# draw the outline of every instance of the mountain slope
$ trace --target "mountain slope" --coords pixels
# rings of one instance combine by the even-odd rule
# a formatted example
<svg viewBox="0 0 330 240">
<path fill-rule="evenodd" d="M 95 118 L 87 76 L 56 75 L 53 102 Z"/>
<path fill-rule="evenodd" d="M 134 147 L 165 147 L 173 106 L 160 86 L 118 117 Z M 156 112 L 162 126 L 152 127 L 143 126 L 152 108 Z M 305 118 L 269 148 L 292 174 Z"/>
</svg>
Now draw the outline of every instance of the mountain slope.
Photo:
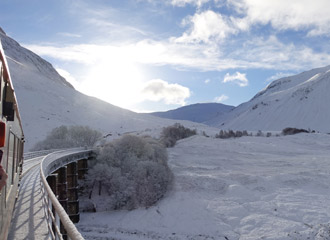
<svg viewBox="0 0 330 240">
<path fill-rule="evenodd" d="M 62 77 L 58 74 L 51 64 L 32 52 L 22 47 L 14 40 L 9 37 L 2 31 L 0 31 L 0 38 L 8 61 L 10 72 L 18 101 L 26 139 L 25 150 L 29 150 L 36 142 L 42 140 L 54 128 L 61 125 L 85 125 L 100 131 L 105 135 L 111 134 L 114 137 L 129 132 L 140 132 L 147 131 L 148 134 L 154 134 L 150 131 L 154 130 L 159 132 L 161 128 L 175 123 L 174 121 L 159 118 L 146 114 L 139 114 L 128 110 L 122 109 L 93 97 L 87 96 L 77 91 Z M 193 123 L 185 123 L 187 126 L 196 127 Z M 204 129 L 207 126 L 199 126 Z"/>
<path fill-rule="evenodd" d="M 217 103 L 197 103 L 199 104 L 194 104 L 182 107 L 177 109 L 164 112 L 157 112 L 149 113 L 152 115 L 164 118 L 182 120 L 187 120 L 201 123 L 213 118 L 217 117 L 232 110 L 235 107 Z"/>
<path fill-rule="evenodd" d="M 251 130 L 281 130 L 286 127 L 308 128 L 319 131 L 326 132 L 330 132 L 330 110 L 329 106 L 330 100 L 330 66 L 314 69 L 294 76 L 282 78 L 271 83 L 248 102 L 242 104 L 229 113 L 225 116 L 221 116 L 208 121 L 208 124 L 226 129 Z"/>
</svg>

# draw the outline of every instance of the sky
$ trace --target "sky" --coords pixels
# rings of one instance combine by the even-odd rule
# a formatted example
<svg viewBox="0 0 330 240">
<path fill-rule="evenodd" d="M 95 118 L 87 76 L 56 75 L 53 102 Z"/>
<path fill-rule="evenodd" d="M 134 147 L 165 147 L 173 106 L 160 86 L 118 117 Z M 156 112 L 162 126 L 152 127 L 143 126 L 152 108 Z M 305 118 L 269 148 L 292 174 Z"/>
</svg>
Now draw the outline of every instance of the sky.
<svg viewBox="0 0 330 240">
<path fill-rule="evenodd" d="M 0 0 L 0 27 L 11 37 L 48 61 L 78 90 L 88 95 L 95 96 L 112 104 L 138 112 L 164 111 L 195 103 L 217 102 L 236 106 L 247 101 L 274 80 L 318 67 L 330 65 L 330 13 L 330 1 L 324 0 L 136 0 Z"/>
</svg>

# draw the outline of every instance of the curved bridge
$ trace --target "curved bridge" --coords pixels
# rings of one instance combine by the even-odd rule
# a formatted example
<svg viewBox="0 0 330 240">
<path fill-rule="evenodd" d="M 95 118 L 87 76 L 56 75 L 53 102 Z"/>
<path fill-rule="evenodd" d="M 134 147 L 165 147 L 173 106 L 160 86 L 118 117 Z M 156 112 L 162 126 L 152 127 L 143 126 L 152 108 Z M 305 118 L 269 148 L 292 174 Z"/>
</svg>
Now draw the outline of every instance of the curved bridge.
<svg viewBox="0 0 330 240">
<path fill-rule="evenodd" d="M 40 152 L 36 155 L 25 155 L 26 158 L 32 159 L 25 159 L 19 195 L 15 207 L 14 214 L 8 239 L 69 239 L 78 240 L 83 239 L 73 223 L 79 221 L 79 206 L 77 180 L 87 169 L 87 159 L 92 158 L 93 151 L 80 148 L 78 149 L 71 149 L 58 151 L 48 154 L 50 152 Z"/>
</svg>

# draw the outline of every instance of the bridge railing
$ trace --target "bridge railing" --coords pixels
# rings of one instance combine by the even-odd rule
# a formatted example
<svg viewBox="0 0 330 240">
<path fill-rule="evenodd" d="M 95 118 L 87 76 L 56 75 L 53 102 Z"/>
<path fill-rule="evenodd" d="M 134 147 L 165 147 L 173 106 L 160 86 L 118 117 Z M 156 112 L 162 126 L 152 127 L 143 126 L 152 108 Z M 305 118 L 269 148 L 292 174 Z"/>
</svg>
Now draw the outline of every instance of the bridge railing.
<svg viewBox="0 0 330 240">
<path fill-rule="evenodd" d="M 39 151 L 27 152 L 23 154 L 24 158 L 24 160 L 28 160 L 34 158 L 44 156 L 54 152 L 68 150 L 70 149 L 50 149 L 48 150 L 43 150 Z M 78 149 L 82 149 L 80 148 L 75 148 Z"/>
<path fill-rule="evenodd" d="M 46 155 L 56 151 L 58 151 L 58 149 L 53 149 L 51 150 L 45 150 L 41 151 L 29 152 L 23 154 L 24 158 L 24 160 L 28 160 L 34 158 Z"/>
<path fill-rule="evenodd" d="M 47 220 L 49 232 L 53 240 L 54 239 L 63 239 L 62 235 L 60 231 L 60 224 L 62 224 L 67 233 L 68 238 L 74 240 L 80 240 L 84 239 L 75 226 L 72 222 L 65 210 L 59 202 L 49 185 L 46 178 L 53 172 L 66 165 L 73 162 L 84 159 L 88 159 L 92 155 L 92 150 L 76 149 L 72 149 L 70 150 L 60 151 L 48 155 L 43 158 L 40 169 L 41 187 L 46 218 Z M 52 213 L 55 209 L 55 214 Z"/>
</svg>

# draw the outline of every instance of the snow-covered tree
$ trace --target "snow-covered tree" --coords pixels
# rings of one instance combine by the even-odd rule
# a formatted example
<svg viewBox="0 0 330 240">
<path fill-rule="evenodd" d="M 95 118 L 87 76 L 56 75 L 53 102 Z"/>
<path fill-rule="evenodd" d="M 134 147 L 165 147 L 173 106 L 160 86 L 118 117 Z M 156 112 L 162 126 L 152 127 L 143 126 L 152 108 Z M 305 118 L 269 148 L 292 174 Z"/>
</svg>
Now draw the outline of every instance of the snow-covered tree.
<svg viewBox="0 0 330 240">
<path fill-rule="evenodd" d="M 94 130 L 87 126 L 62 126 L 54 128 L 47 136 L 46 139 L 39 142 L 34 146 L 33 150 L 37 151 L 38 150 L 57 149 L 61 148 L 80 147 L 88 146 L 89 147 L 93 146 L 94 144 L 102 138 L 102 134 L 98 131 Z"/>
<path fill-rule="evenodd" d="M 86 179 L 86 185 L 90 189 L 86 191 L 93 191 L 93 195 L 102 194 L 102 204 L 96 204 L 98 209 L 104 210 L 123 209 L 132 209 L 143 206 L 148 207 L 154 204 L 163 197 L 171 183 L 172 179 L 172 174 L 167 164 L 167 153 L 165 147 L 153 138 L 149 137 L 139 137 L 131 135 L 126 135 L 119 139 L 107 144 L 100 148 L 94 165 L 90 167 Z"/>
</svg>

